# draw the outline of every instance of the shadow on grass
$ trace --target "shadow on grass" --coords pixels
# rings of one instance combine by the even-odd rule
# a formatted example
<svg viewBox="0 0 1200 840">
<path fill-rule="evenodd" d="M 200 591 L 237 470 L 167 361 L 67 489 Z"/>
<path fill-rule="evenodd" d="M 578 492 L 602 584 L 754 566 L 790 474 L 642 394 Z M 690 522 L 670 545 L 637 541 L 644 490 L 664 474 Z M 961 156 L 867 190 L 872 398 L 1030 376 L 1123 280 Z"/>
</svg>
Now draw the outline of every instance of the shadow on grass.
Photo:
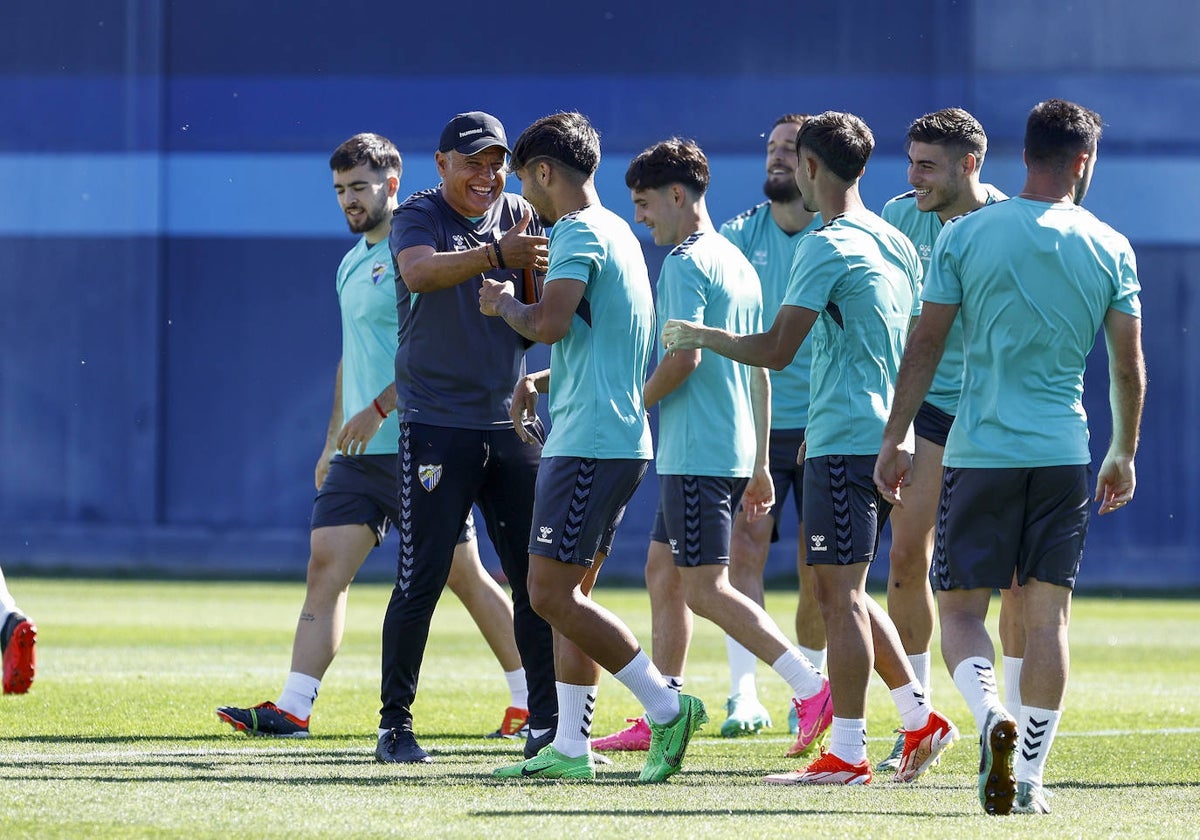
<svg viewBox="0 0 1200 840">
<path fill-rule="evenodd" d="M 607 807 L 594 809 L 539 809 L 537 816 L 572 817 L 589 817 L 601 812 L 606 816 L 639 818 L 673 816 L 700 817 L 727 817 L 731 818 L 773 816 L 793 817 L 800 816 L 839 816 L 855 815 L 868 816 L 911 817 L 923 819 L 960 819 L 968 812 L 931 813 L 927 811 L 901 811 L 886 807 L 886 803 L 881 803 L 881 807 L 876 809 L 831 809 L 827 807 L 766 809 L 755 807 L 716 809 L 689 809 L 685 808 L 665 809 L 650 808 L 644 809 L 612 809 Z M 468 814 L 473 817 L 529 817 L 529 811 L 473 811 Z"/>
</svg>

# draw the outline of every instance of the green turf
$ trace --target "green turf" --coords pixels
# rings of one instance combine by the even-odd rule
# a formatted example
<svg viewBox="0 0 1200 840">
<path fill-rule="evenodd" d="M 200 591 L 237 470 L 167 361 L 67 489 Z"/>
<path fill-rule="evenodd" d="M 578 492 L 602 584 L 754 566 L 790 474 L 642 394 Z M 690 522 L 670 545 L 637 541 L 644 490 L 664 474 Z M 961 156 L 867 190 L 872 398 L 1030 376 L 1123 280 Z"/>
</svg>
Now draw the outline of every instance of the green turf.
<svg viewBox="0 0 1200 840">
<path fill-rule="evenodd" d="M 977 753 L 969 714 L 935 653 L 934 702 L 958 723 L 965 736 L 934 771 L 912 786 L 880 780 L 867 788 L 781 789 L 761 784 L 761 775 L 798 766 L 785 758 L 787 689 L 781 680 L 759 666 L 760 697 L 776 717 L 776 728 L 758 737 L 728 740 L 717 738 L 728 688 L 722 636 L 713 626 L 697 619 L 685 689 L 705 699 L 713 719 L 690 749 L 683 771 L 663 786 L 636 785 L 643 755 L 619 755 L 593 782 L 498 782 L 489 770 L 518 759 L 520 744 L 479 737 L 497 726 L 508 697 L 501 671 L 461 606 L 448 594 L 435 619 L 416 712 L 419 738 L 437 761 L 420 767 L 378 765 L 372 758 L 378 706 L 379 625 L 389 590 L 377 585 L 355 585 L 343 648 L 323 684 L 308 741 L 269 741 L 236 735 L 212 714 L 218 704 L 248 705 L 276 697 L 288 665 L 291 637 L 302 596 L 302 584 L 9 579 L 11 588 L 39 626 L 37 680 L 28 696 L 0 696 L 0 838 L 242 838 L 477 837 L 782 838 L 791 837 L 970 838 L 978 836 L 1113 837 L 1196 837 L 1200 776 L 1200 605 L 1188 600 L 1076 599 L 1072 629 L 1073 670 L 1065 714 L 1047 773 L 1053 815 L 989 819 L 980 810 L 975 792 Z M 868 709 L 872 760 L 887 754 L 897 720 L 884 686 L 874 680 Z M 630 693 L 606 675 L 601 688 L 594 733 L 606 734 L 639 710 Z M 648 601 L 643 591 L 601 589 L 597 598 L 626 619 L 642 641 L 649 641 Z M 773 591 L 767 607 L 788 630 L 795 596 Z"/>
</svg>

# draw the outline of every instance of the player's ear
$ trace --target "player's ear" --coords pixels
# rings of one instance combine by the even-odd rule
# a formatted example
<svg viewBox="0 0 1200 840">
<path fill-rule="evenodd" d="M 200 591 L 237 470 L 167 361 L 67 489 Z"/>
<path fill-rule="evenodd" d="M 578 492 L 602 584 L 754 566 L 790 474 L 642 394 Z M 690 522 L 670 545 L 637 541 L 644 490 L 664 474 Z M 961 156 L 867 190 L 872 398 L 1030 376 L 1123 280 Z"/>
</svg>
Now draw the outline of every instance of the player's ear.
<svg viewBox="0 0 1200 840">
<path fill-rule="evenodd" d="M 1072 162 L 1072 170 L 1076 178 L 1082 178 L 1086 170 L 1087 162 L 1092 158 L 1092 151 L 1084 151 L 1076 155 Z"/>
<path fill-rule="evenodd" d="M 960 162 L 963 174 L 969 176 L 975 172 L 978 168 L 978 159 L 974 153 L 968 152 L 963 157 Z"/>
<path fill-rule="evenodd" d="M 388 176 L 387 181 L 387 195 L 390 197 L 396 195 L 400 184 L 400 178 L 396 176 Z"/>
</svg>

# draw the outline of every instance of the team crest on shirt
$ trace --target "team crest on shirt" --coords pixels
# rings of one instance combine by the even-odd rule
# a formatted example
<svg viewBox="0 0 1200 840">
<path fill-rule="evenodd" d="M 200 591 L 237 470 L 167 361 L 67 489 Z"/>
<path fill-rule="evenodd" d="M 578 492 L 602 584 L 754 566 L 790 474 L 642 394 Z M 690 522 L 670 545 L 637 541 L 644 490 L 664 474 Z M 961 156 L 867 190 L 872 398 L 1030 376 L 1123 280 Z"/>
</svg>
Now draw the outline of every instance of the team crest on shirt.
<svg viewBox="0 0 1200 840">
<path fill-rule="evenodd" d="M 440 481 L 443 474 L 443 465 L 423 464 L 418 466 L 418 477 L 421 484 L 427 492 L 433 491 Z"/>
<path fill-rule="evenodd" d="M 453 246 L 455 251 L 462 251 L 467 250 L 469 246 L 467 245 L 464 235 L 459 234 L 452 235 Z"/>
<path fill-rule="evenodd" d="M 810 550 L 816 552 L 822 552 L 827 551 L 828 547 L 825 543 L 826 537 L 820 534 L 812 534 L 810 538 Z"/>
<path fill-rule="evenodd" d="M 378 285 L 382 280 L 386 274 L 388 268 L 383 263 L 377 262 L 373 264 L 371 271 L 371 280 L 374 285 Z"/>
</svg>

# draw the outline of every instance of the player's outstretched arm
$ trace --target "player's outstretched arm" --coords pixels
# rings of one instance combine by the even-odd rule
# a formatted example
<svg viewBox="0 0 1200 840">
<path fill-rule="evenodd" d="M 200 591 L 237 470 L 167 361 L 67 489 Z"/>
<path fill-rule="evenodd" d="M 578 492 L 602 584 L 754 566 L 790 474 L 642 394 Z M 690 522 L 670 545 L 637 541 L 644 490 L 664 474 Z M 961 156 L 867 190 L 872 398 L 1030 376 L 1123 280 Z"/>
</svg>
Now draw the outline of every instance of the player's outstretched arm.
<svg viewBox="0 0 1200 840">
<path fill-rule="evenodd" d="M 697 349 L 709 349 L 718 354 L 747 365 L 780 370 L 790 364 L 801 344 L 815 323 L 818 313 L 803 307 L 784 305 L 780 309 L 771 327 L 767 332 L 745 335 L 737 335 L 719 329 L 679 320 L 669 320 L 663 327 L 662 340 L 665 349 L 674 351 Z"/>
<path fill-rule="evenodd" d="M 524 305 L 514 297 L 514 290 L 511 283 L 499 283 L 485 278 L 479 292 L 480 310 L 484 315 L 501 317 L 518 333 L 531 341 L 552 344 L 562 339 L 566 335 L 587 285 L 578 280 L 568 278 L 550 279 L 546 282 L 541 300 L 534 304 Z"/>
</svg>

